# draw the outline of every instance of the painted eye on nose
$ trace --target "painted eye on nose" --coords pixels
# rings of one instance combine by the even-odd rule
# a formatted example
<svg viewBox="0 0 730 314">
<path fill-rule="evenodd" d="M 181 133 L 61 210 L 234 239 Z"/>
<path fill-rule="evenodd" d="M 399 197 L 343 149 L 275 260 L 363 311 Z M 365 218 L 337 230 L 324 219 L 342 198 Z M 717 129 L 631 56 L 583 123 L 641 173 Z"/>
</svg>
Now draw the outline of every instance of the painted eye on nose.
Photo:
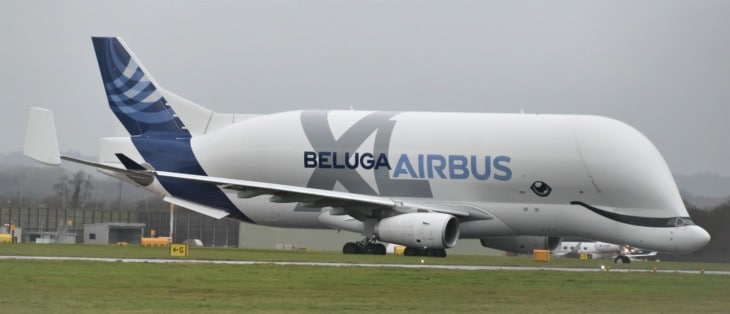
<svg viewBox="0 0 730 314">
<path fill-rule="evenodd" d="M 536 181 L 530 187 L 533 192 L 537 195 L 541 197 L 545 197 L 549 196 L 552 191 L 552 189 L 549 185 L 542 181 Z"/>
</svg>

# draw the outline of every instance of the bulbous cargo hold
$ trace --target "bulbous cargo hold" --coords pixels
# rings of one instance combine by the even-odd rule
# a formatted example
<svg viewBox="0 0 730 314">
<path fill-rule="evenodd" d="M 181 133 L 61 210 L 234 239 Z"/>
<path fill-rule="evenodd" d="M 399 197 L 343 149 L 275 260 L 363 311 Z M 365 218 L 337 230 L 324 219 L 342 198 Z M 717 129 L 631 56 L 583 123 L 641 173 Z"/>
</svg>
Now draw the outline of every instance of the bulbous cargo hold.
<svg viewBox="0 0 730 314">
<path fill-rule="evenodd" d="M 602 224 L 595 218 L 596 230 L 591 232 L 598 235 L 603 241 L 622 244 L 669 253 L 690 253 L 702 247 L 711 240 L 709 234 L 703 229 L 693 223 L 682 200 L 676 184 L 667 164 L 654 144 L 636 129 L 616 120 L 601 117 L 587 116 L 578 116 L 575 122 L 575 136 L 581 159 L 597 197 L 591 200 L 574 199 L 571 204 L 579 206 L 600 216 L 613 224 Z"/>
</svg>

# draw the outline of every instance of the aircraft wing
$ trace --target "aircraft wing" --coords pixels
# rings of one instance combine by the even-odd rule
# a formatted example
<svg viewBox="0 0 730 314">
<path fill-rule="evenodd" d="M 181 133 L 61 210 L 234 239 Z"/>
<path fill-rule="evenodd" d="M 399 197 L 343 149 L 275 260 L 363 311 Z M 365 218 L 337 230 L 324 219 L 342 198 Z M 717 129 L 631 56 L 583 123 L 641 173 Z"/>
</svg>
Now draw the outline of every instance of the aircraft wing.
<svg viewBox="0 0 730 314">
<path fill-rule="evenodd" d="M 301 203 L 312 208 L 331 207 L 330 215 L 349 215 L 358 219 L 369 216 L 389 216 L 389 211 L 394 211 L 398 213 L 423 212 L 435 212 L 449 214 L 463 218 L 468 217 L 485 220 L 494 219 L 491 215 L 480 209 L 465 204 L 451 204 L 360 194 L 262 182 L 188 174 L 147 169 L 122 153 L 116 155 L 126 169 L 73 158 L 61 155 L 61 159 L 96 167 L 110 171 L 121 173 L 131 178 L 150 178 L 154 176 L 171 178 L 213 184 L 230 191 L 236 191 L 239 198 L 250 198 L 265 195 L 271 195 L 269 201 L 276 203 Z M 218 219 L 228 215 L 222 210 L 169 196 L 164 199 L 169 202 Z"/>
<path fill-rule="evenodd" d="M 238 198 L 250 198 L 263 195 L 271 195 L 269 201 L 276 203 L 302 203 L 307 207 L 317 208 L 322 207 L 331 207 L 335 209 L 332 214 L 349 215 L 355 217 L 371 214 L 374 210 L 393 210 L 401 213 L 416 212 L 439 212 L 461 217 L 466 217 L 470 215 L 469 206 L 452 204 L 432 203 L 378 196 L 367 195 L 278 184 L 244 180 L 159 171 L 153 171 L 156 176 L 201 182 L 217 185 L 226 190 L 237 191 Z"/>
</svg>

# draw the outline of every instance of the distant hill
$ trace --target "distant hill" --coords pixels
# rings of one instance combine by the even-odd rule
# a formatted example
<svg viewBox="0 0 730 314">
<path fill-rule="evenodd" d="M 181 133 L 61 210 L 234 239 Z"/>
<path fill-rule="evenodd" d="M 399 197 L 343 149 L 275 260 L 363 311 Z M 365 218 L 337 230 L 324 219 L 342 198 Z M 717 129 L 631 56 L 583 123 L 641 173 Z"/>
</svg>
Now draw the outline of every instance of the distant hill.
<svg viewBox="0 0 730 314">
<path fill-rule="evenodd" d="M 70 162 L 62 162 L 62 167 L 58 167 L 48 166 L 35 161 L 19 152 L 10 152 L 12 153 L 0 154 L 0 171 L 4 172 L 8 169 L 24 169 L 29 168 L 42 170 L 44 169 L 49 172 L 59 171 L 55 173 L 69 172 L 70 173 L 80 170 L 84 170 L 94 177 L 108 177 L 87 166 Z M 99 159 L 94 156 L 86 156 L 76 152 L 64 152 L 63 155 L 85 160 L 95 161 Z"/>
<path fill-rule="evenodd" d="M 718 175 L 705 173 L 707 174 L 697 174 L 689 175 L 675 174 L 674 177 L 680 189 L 693 195 L 706 197 L 719 198 L 727 198 L 730 194 L 730 177 L 726 177 Z"/>
<path fill-rule="evenodd" d="M 705 210 L 709 210 L 717 207 L 730 201 L 730 196 L 722 197 L 717 197 L 697 196 L 682 190 L 679 191 L 684 201 L 700 209 Z"/>
<path fill-rule="evenodd" d="M 80 170 L 91 176 L 91 182 L 93 187 L 89 201 L 96 206 L 119 207 L 119 198 L 129 206 L 135 206 L 134 203 L 152 197 L 152 194 L 125 182 L 125 183 L 102 174 L 90 167 L 65 161 L 61 167 L 48 166 L 38 163 L 18 152 L 4 154 L 0 154 L 0 206 L 7 206 L 11 203 L 15 206 L 22 204 L 26 206 L 49 201 L 49 199 L 57 195 L 54 187 L 64 175 L 69 176 Z M 84 156 L 74 152 L 66 152 L 65 155 L 86 160 L 97 160 L 97 157 Z M 58 204 L 48 204 L 52 206 L 58 206 Z"/>
<path fill-rule="evenodd" d="M 689 203 L 696 206 L 701 209 L 710 209 L 730 201 L 730 177 L 726 177 L 718 175 L 705 173 L 706 174 L 695 174 L 691 175 L 675 174 L 674 178 L 681 192 L 683 199 Z"/>
</svg>

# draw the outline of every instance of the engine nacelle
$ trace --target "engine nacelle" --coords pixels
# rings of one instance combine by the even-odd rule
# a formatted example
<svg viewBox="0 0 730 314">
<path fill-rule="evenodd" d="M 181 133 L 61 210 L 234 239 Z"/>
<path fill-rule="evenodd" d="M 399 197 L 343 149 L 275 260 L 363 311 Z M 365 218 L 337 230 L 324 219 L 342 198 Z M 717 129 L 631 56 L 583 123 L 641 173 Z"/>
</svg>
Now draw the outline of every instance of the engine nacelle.
<svg viewBox="0 0 730 314">
<path fill-rule="evenodd" d="M 455 217 L 447 214 L 439 213 L 409 213 L 381 219 L 376 226 L 375 233 L 379 240 L 411 247 L 418 248 L 441 249 L 454 247 L 459 237 L 459 222 Z"/>
<path fill-rule="evenodd" d="M 548 250 L 553 251 L 558 248 L 562 240 L 561 238 L 557 237 L 529 236 L 508 236 L 504 237 L 493 237 L 482 239 L 480 239 L 482 246 L 514 253 L 523 254 L 532 254 L 533 250 Z"/>
</svg>

